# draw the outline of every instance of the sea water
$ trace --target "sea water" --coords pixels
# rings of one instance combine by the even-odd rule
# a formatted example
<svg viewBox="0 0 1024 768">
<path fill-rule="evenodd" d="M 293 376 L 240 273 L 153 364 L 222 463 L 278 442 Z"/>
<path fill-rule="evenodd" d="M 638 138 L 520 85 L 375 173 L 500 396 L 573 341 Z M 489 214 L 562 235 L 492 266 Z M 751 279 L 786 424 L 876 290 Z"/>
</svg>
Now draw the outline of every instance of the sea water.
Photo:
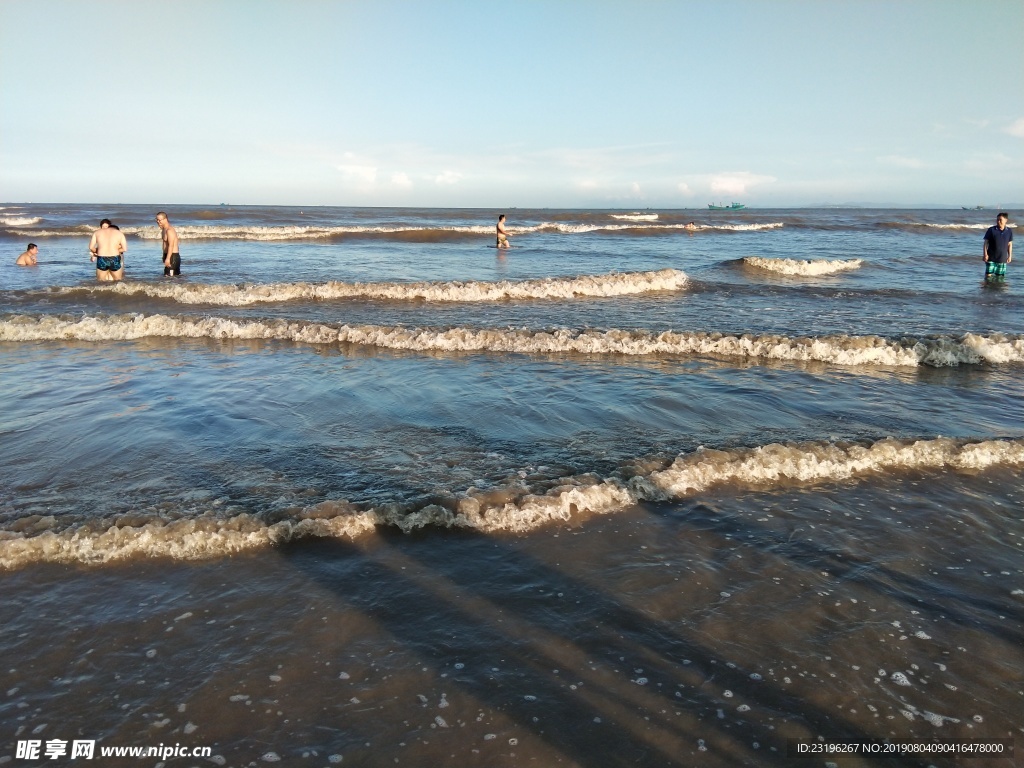
<svg viewBox="0 0 1024 768">
<path fill-rule="evenodd" d="M 180 235 L 183 278 L 162 279 L 159 233 L 149 206 L 3 205 L 0 211 L 0 369 L 4 391 L 0 423 L 1 761 L 26 740 L 95 739 L 98 746 L 209 745 L 217 765 L 785 765 L 788 740 L 1019 738 L 1024 676 L 1024 404 L 1024 300 L 1011 263 L 1006 284 L 982 284 L 981 237 L 996 212 L 947 210 L 566 211 L 506 209 L 512 250 L 493 249 L 494 210 L 182 206 L 165 208 Z M 87 252 L 89 232 L 107 216 L 128 236 L 125 282 L 99 285 Z M 39 267 L 12 266 L 29 240 L 40 245 Z"/>
</svg>

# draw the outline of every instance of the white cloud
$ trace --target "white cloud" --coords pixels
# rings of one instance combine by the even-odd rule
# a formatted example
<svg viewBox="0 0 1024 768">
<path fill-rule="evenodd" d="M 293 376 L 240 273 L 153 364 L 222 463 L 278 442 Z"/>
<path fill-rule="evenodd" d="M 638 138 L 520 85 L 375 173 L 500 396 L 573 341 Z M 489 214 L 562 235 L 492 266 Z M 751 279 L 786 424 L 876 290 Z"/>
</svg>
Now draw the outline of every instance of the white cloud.
<svg viewBox="0 0 1024 768">
<path fill-rule="evenodd" d="M 412 189 L 413 183 L 407 174 L 403 172 L 396 172 L 391 177 L 391 184 L 399 188 L 406 189 Z"/>
<path fill-rule="evenodd" d="M 895 155 L 880 156 L 876 159 L 881 163 L 902 168 L 917 169 L 925 168 L 925 164 L 918 158 Z"/>
<path fill-rule="evenodd" d="M 630 188 L 631 194 L 634 196 L 639 197 L 642 195 L 641 188 L 638 182 L 635 181 L 631 183 Z"/>
<path fill-rule="evenodd" d="M 349 150 L 342 154 L 343 162 L 334 166 L 345 177 L 345 181 L 362 186 L 373 185 L 376 181 L 378 168 L 371 160 L 357 155 Z"/>
<path fill-rule="evenodd" d="M 1024 138 L 1024 117 L 1018 119 L 1005 129 L 1005 132 L 1019 138 Z"/>
<path fill-rule="evenodd" d="M 341 164 L 335 167 L 345 176 L 346 180 L 359 182 L 367 184 L 372 184 L 376 181 L 377 170 L 376 166 L 352 164 Z"/>
<path fill-rule="evenodd" d="M 694 196 L 695 193 L 686 182 L 680 182 L 677 187 L 679 192 L 685 197 L 689 198 Z"/>
<path fill-rule="evenodd" d="M 463 175 L 457 172 L 447 170 L 435 177 L 435 183 L 439 185 L 451 185 L 455 184 L 462 179 Z"/>
<path fill-rule="evenodd" d="M 738 196 L 746 194 L 749 188 L 758 185 L 776 181 L 775 177 L 754 174 L 749 172 L 727 172 L 711 175 L 710 180 L 710 192 L 717 194 Z"/>
</svg>

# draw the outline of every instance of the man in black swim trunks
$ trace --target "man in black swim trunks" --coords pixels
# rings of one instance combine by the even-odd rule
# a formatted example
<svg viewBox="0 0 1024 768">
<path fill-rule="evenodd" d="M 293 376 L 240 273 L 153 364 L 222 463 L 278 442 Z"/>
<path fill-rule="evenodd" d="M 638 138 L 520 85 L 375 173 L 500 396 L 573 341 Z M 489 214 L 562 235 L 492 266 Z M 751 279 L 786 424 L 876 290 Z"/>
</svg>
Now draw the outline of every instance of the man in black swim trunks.
<svg viewBox="0 0 1024 768">
<path fill-rule="evenodd" d="M 156 214 L 156 221 L 162 232 L 162 245 L 164 272 L 165 277 L 181 276 L 180 258 L 177 232 L 170 223 L 166 213 L 162 211 Z"/>
<path fill-rule="evenodd" d="M 118 281 L 124 278 L 124 255 L 128 249 L 124 234 L 107 219 L 103 219 L 100 223 L 100 228 L 93 233 L 90 244 L 91 259 L 96 262 L 96 276 L 99 281 Z"/>
</svg>

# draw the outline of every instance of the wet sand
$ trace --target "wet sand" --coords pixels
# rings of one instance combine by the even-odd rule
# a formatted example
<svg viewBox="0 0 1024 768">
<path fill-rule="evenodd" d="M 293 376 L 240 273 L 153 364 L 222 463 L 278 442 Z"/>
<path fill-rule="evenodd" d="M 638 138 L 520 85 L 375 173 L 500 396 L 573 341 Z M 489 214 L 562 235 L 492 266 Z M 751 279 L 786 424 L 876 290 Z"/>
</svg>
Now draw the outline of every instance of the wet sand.
<svg viewBox="0 0 1024 768">
<path fill-rule="evenodd" d="M 678 504 L 649 505 L 516 538 L 449 531 L 406 534 L 385 531 L 350 543 L 317 540 L 201 564 L 157 560 L 97 568 L 37 565 L 5 575 L 3 717 L 23 736 L 45 724 L 38 738 L 97 738 L 107 745 L 174 743 L 211 746 L 226 766 L 263 765 L 277 757 L 286 765 L 790 765 L 786 739 L 897 740 L 1019 738 L 1024 635 L 1021 494 L 997 469 L 978 473 L 912 473 L 874 481 L 766 492 L 738 491 Z M 836 765 L 973 765 L 971 761 L 842 759 Z"/>
</svg>

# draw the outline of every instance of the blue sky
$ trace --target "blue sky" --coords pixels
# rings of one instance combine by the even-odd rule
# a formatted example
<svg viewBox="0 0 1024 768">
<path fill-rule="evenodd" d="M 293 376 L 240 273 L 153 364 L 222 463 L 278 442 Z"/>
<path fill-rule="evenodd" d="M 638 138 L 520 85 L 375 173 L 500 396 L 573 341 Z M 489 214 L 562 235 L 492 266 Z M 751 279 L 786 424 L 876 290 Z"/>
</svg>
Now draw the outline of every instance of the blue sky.
<svg viewBox="0 0 1024 768">
<path fill-rule="evenodd" d="M 991 205 L 1024 202 L 1024 2 L 746 0 L 723 2 L 332 2 L 325 0 L 176 2 L 4 1 L 0 3 L 0 201 L 467 206 L 696 207 L 720 201 L 772 206 L 856 203 Z"/>
</svg>

